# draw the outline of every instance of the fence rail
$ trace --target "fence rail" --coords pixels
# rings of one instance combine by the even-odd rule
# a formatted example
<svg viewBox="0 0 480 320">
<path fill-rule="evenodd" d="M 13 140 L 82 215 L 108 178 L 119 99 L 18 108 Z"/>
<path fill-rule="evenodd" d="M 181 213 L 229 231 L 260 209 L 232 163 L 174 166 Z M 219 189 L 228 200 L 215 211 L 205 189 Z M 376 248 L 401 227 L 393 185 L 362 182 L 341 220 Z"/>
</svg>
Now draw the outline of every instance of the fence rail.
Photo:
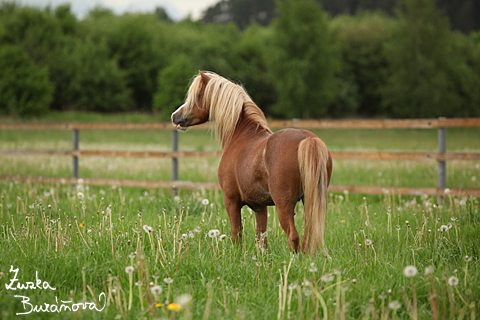
<svg viewBox="0 0 480 320">
<path fill-rule="evenodd" d="M 177 131 L 173 130 L 170 123 L 162 122 L 160 123 L 67 123 L 41 124 L 22 124 L 0 123 L 0 130 L 73 130 L 73 150 L 0 150 L 0 154 L 31 155 L 48 155 L 71 156 L 73 160 L 72 167 L 72 178 L 17 177 L 11 176 L 0 176 L 0 180 L 13 180 L 37 182 L 69 183 L 76 184 L 78 180 L 78 156 L 153 158 L 172 158 L 172 181 L 155 181 L 111 179 L 84 179 L 85 183 L 95 185 L 108 185 L 171 188 L 196 188 L 219 189 L 218 183 L 209 183 L 178 181 L 178 158 L 220 157 L 221 152 L 215 151 L 200 151 L 188 152 L 178 151 L 178 136 Z M 332 157 L 337 160 L 425 161 L 438 161 L 438 188 L 385 187 L 369 186 L 347 186 L 331 185 L 328 191 L 339 192 L 347 191 L 354 193 L 377 194 L 387 193 L 402 194 L 411 194 L 444 195 L 446 184 L 446 161 L 453 160 L 480 160 L 480 153 L 446 153 L 446 128 L 461 127 L 480 127 L 480 118 L 440 118 L 436 119 L 369 120 L 297 120 L 271 121 L 267 124 L 273 129 L 292 127 L 310 129 L 438 129 L 438 153 L 412 152 L 362 152 L 332 151 Z M 172 131 L 172 151 L 160 152 L 79 150 L 79 130 L 168 130 Z M 480 196 L 480 189 L 450 189 L 452 195 L 466 195 Z M 208 125 L 200 125 L 190 129 L 207 129 Z"/>
</svg>

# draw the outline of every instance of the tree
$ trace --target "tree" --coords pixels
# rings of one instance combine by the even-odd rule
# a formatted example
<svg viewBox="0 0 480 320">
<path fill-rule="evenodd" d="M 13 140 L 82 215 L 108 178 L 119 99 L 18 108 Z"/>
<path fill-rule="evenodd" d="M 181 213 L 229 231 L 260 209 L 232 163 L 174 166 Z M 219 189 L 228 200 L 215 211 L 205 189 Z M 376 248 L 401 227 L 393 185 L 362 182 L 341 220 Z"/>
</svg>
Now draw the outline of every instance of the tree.
<svg viewBox="0 0 480 320">
<path fill-rule="evenodd" d="M 53 88 L 48 79 L 48 73 L 46 68 L 38 67 L 28 55 L 20 46 L 10 45 L 2 45 L 0 48 L 0 113 L 12 115 L 17 115 L 22 117 L 41 116 L 48 112 L 49 105 L 52 99 Z"/>
<path fill-rule="evenodd" d="M 312 0 L 288 0 L 277 3 L 280 17 L 273 22 L 273 49 L 270 67 L 277 90 L 278 100 L 275 110 L 279 114 L 286 117 L 320 117 L 326 115 L 328 106 L 335 98 L 337 92 L 334 79 L 335 73 L 338 69 L 339 62 L 332 39 L 332 35 L 329 27 L 327 15 L 317 3 Z"/>
<path fill-rule="evenodd" d="M 458 95 L 449 76 L 448 71 L 451 67 L 451 39 L 449 20 L 436 9 L 432 0 L 402 0 L 397 10 L 398 21 L 385 47 L 385 53 L 388 65 L 388 76 L 385 84 L 382 89 L 383 101 L 386 108 L 396 117 L 405 117 L 409 118 L 446 116 L 449 109 L 460 107 L 460 100 Z"/>
<path fill-rule="evenodd" d="M 170 120 L 171 113 L 176 110 L 179 106 L 183 104 L 184 98 L 188 89 L 189 79 L 195 75 L 195 71 L 189 58 L 185 55 L 181 55 L 171 64 L 160 72 L 158 78 L 158 90 L 154 97 L 153 108 L 160 112 L 160 118 L 166 121 Z"/>
</svg>

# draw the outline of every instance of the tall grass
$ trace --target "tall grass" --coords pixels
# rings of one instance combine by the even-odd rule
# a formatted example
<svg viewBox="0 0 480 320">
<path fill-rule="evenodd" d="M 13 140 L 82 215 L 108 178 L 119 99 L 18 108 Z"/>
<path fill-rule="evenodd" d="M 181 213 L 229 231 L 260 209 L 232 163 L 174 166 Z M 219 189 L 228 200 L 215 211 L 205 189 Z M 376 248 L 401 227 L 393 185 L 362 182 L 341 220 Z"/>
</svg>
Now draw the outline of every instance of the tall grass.
<svg viewBox="0 0 480 320">
<path fill-rule="evenodd" d="M 478 200 L 471 198 L 447 198 L 443 204 L 430 197 L 403 197 L 391 195 L 363 197 L 356 195 L 330 195 L 326 240 L 329 256 L 304 256 L 291 253 L 273 208 L 269 210 L 268 249 L 255 244 L 255 216 L 249 209 L 242 210 L 245 235 L 239 244 L 233 244 L 230 239 L 228 218 L 223 206 L 220 192 L 183 192 L 173 200 L 168 191 L 81 186 L 76 190 L 64 185 L 39 185 L 1 181 L 0 242 L 2 275 L 0 305 L 4 318 L 14 318 L 15 314 L 31 310 L 16 295 L 28 297 L 32 305 L 56 304 L 56 301 L 95 302 L 101 311 L 89 310 L 35 313 L 34 318 L 71 318 L 75 312 L 87 318 L 149 318 L 300 319 L 325 318 L 356 319 L 430 319 L 434 313 L 447 319 L 475 318 L 480 295 L 478 259 L 480 252 Z M 35 281 L 35 273 L 57 290 L 7 290 L 4 284 L 9 284 L 14 274 L 9 272 L 11 267 L 19 269 L 18 276 L 20 283 Z M 410 279 L 402 274 L 408 265 L 415 266 L 419 272 Z M 300 204 L 297 209 L 297 227 L 302 231 L 303 209 Z M 424 273 L 432 265 L 433 271 Z"/>
</svg>

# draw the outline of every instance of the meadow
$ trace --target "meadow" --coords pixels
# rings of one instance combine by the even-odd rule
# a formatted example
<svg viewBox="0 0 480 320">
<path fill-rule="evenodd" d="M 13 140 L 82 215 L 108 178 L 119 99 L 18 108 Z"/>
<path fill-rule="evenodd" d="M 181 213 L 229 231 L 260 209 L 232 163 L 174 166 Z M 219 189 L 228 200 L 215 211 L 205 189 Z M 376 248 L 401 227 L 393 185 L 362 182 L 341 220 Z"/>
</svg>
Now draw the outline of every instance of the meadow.
<svg viewBox="0 0 480 320">
<path fill-rule="evenodd" d="M 240 243 L 231 243 L 230 227 L 220 191 L 183 190 L 174 198 L 168 189 L 101 187 L 84 185 L 40 184 L 0 181 L 0 313 L 3 320 L 16 318 L 21 315 L 28 319 L 333 319 L 477 319 L 480 296 L 479 266 L 480 246 L 480 220 L 478 199 L 471 197 L 456 198 L 416 197 L 386 194 L 382 195 L 329 194 L 326 240 L 328 255 L 305 256 L 290 252 L 273 207 L 269 208 L 268 247 L 264 248 L 255 242 L 255 216 L 247 207 L 242 210 L 244 235 Z M 332 184 L 346 184 L 400 186 L 436 186 L 436 162 L 406 162 L 334 161 Z M 436 151 L 436 130 L 323 130 L 317 132 L 331 150 Z M 170 180 L 170 160 L 80 157 L 80 176 Z M 170 149 L 170 132 L 148 131 L 80 131 L 80 149 L 99 150 L 138 150 L 161 151 Z M 1 155 L 0 160 L 0 175 L 36 175 L 70 177 L 71 158 L 57 156 L 25 157 Z M 5 131 L 0 132 L 0 149 L 71 149 L 71 131 Z M 472 161 L 454 161 L 447 164 L 447 187 L 480 188 L 480 163 Z M 180 180 L 216 181 L 217 159 L 180 160 Z M 480 151 L 479 129 L 448 129 L 448 152 Z M 180 150 L 216 150 L 216 145 L 211 133 L 202 131 L 188 131 L 180 136 Z M 296 222 L 300 233 L 303 228 L 303 206 L 298 204 Z"/>
</svg>

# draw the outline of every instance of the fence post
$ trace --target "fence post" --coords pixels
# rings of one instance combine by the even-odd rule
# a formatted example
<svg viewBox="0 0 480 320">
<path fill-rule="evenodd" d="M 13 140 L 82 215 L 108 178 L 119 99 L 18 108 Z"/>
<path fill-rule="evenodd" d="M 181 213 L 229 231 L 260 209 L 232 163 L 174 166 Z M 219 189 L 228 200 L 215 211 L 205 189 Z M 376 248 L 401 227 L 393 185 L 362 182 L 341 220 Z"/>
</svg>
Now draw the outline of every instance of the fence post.
<svg viewBox="0 0 480 320">
<path fill-rule="evenodd" d="M 77 155 L 73 155 L 72 172 L 72 178 L 78 178 L 78 157 Z M 73 129 L 73 151 L 75 151 L 79 149 L 79 130 L 77 129 Z M 75 186 L 77 184 L 72 184 L 72 186 Z"/>
<path fill-rule="evenodd" d="M 440 126 L 442 121 L 446 119 L 447 118 L 441 117 L 437 120 L 439 120 L 438 135 L 438 154 L 441 155 L 445 155 L 446 151 L 446 127 L 442 127 Z M 443 160 L 438 160 L 438 189 L 442 189 L 446 188 L 446 163 L 445 159 Z"/>
<path fill-rule="evenodd" d="M 176 157 L 172 157 L 172 180 L 173 182 L 178 181 L 178 160 Z M 172 152 L 177 152 L 178 150 L 178 132 L 176 129 L 172 130 Z M 178 190 L 174 185 L 172 188 L 172 196 L 176 196 L 178 192 Z"/>
</svg>

